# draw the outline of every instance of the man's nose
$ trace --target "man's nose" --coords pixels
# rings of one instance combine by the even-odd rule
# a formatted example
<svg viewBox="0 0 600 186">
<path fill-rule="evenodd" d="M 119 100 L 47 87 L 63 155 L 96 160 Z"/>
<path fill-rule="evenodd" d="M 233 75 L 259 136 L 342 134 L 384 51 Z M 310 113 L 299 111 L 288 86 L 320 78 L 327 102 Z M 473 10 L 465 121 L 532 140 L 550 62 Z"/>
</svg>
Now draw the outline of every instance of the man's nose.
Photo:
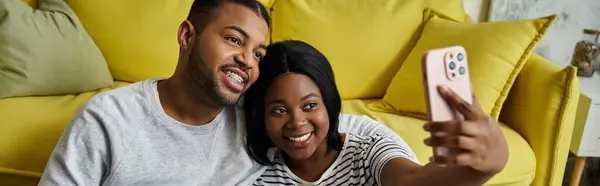
<svg viewBox="0 0 600 186">
<path fill-rule="evenodd" d="M 234 58 L 234 60 L 238 63 L 242 64 L 247 67 L 250 68 L 252 67 L 253 61 L 254 60 L 252 55 L 253 53 L 252 51 L 244 50 L 242 51 L 240 51 Z"/>
</svg>

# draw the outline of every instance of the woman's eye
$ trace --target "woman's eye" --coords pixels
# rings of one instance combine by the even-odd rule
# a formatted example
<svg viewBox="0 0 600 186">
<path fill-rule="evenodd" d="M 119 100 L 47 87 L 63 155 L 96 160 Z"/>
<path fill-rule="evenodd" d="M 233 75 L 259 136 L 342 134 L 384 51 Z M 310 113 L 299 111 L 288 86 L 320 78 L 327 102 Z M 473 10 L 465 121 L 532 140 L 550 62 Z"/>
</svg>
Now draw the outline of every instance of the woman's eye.
<svg viewBox="0 0 600 186">
<path fill-rule="evenodd" d="M 226 37 L 226 39 L 233 43 L 235 43 L 237 45 L 241 45 L 241 40 L 235 37 Z"/>
<path fill-rule="evenodd" d="M 304 110 L 308 110 L 312 109 L 317 106 L 317 103 L 310 103 L 306 105 L 305 104 Z"/>
<path fill-rule="evenodd" d="M 285 114 L 286 112 L 286 110 L 282 108 L 277 108 L 273 110 L 273 113 L 278 114 Z"/>
</svg>

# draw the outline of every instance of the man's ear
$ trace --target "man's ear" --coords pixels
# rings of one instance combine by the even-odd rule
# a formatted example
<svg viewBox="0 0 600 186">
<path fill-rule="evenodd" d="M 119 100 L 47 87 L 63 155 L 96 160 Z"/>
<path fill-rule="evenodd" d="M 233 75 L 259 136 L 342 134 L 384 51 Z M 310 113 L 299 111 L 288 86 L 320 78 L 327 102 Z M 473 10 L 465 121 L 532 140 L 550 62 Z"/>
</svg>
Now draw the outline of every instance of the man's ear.
<svg viewBox="0 0 600 186">
<path fill-rule="evenodd" d="M 196 34 L 195 29 L 193 25 L 189 20 L 186 20 L 181 23 L 181 24 L 178 31 L 178 42 L 180 46 L 181 49 L 186 49 L 190 47 L 191 46 Z"/>
</svg>

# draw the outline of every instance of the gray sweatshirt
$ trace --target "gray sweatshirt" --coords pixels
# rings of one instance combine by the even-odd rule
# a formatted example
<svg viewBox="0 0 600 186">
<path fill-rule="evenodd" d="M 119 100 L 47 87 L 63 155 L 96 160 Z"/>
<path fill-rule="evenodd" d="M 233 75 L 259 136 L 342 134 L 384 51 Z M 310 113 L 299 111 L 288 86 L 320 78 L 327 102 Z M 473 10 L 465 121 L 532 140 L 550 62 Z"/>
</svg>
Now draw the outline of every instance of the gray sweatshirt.
<svg viewBox="0 0 600 186">
<path fill-rule="evenodd" d="M 238 106 L 224 108 L 210 123 L 199 126 L 188 125 L 177 121 L 166 114 L 160 104 L 157 88 L 158 79 L 151 79 L 95 95 L 83 105 L 74 118 L 64 131 L 47 164 L 39 185 L 141 185 L 145 186 L 158 185 L 249 185 L 265 171 L 266 167 L 257 164 L 247 153 L 245 147 L 244 111 Z M 403 146 L 408 146 L 398 135 L 383 125 L 365 116 L 340 114 L 339 131 L 366 136 L 381 134 L 388 137 Z M 412 160 L 416 159 L 414 153 L 408 148 Z"/>
</svg>

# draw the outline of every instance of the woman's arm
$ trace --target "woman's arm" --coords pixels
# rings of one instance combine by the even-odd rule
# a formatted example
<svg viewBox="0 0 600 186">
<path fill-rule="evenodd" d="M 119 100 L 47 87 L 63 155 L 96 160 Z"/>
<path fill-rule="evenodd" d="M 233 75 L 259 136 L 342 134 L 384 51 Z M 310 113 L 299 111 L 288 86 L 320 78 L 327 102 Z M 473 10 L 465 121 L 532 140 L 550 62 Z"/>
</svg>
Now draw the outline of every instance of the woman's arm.
<svg viewBox="0 0 600 186">
<path fill-rule="evenodd" d="M 338 131 L 341 133 L 348 133 L 355 134 L 361 136 L 372 136 L 379 135 L 389 139 L 394 143 L 402 147 L 409 159 L 416 163 L 419 163 L 416 155 L 405 141 L 396 133 L 383 124 L 364 115 L 361 116 L 341 113 L 339 118 L 339 122 Z"/>
<path fill-rule="evenodd" d="M 404 158 L 394 158 L 386 163 L 380 175 L 381 183 L 384 186 L 435 186 L 442 185 L 465 186 L 477 186 L 482 185 L 492 178 L 494 174 L 485 174 L 479 171 L 477 171 L 469 167 L 460 166 L 442 167 L 433 163 L 429 163 L 424 166 L 422 166 Z"/>
<path fill-rule="evenodd" d="M 389 138 L 377 134 L 373 139 L 371 147 L 365 150 L 367 152 L 364 155 L 369 162 L 368 164 L 372 175 L 374 176 L 377 183 L 384 186 L 404 186 L 408 185 L 413 186 L 426 186 L 430 185 L 434 186 L 441 185 L 464 186 L 481 185 L 491 178 L 493 174 L 483 174 L 483 172 L 464 166 L 450 166 L 442 167 L 433 163 L 430 163 L 424 166 L 420 165 L 409 159 L 409 154 L 406 153 L 407 146 L 399 145 Z"/>
<path fill-rule="evenodd" d="M 450 107 L 463 115 L 460 119 L 451 121 L 441 122 L 432 122 L 425 124 L 424 128 L 433 134 L 432 137 L 425 140 L 425 144 L 434 148 L 442 147 L 455 149 L 459 153 L 453 154 L 438 154 L 438 158 L 434 159 L 433 163 L 430 163 L 423 167 L 405 159 L 397 158 L 388 161 L 379 175 L 382 185 L 416 185 L 420 186 L 433 185 L 452 185 L 461 186 L 482 185 L 503 169 L 508 159 L 508 146 L 498 123 L 483 112 L 476 98 L 473 96 L 473 104 L 469 104 L 452 92 L 440 86 L 438 90 Z M 439 163 L 446 163 L 444 159 L 450 158 L 448 156 L 454 156 L 457 160 L 450 165 L 440 166 Z"/>
</svg>

